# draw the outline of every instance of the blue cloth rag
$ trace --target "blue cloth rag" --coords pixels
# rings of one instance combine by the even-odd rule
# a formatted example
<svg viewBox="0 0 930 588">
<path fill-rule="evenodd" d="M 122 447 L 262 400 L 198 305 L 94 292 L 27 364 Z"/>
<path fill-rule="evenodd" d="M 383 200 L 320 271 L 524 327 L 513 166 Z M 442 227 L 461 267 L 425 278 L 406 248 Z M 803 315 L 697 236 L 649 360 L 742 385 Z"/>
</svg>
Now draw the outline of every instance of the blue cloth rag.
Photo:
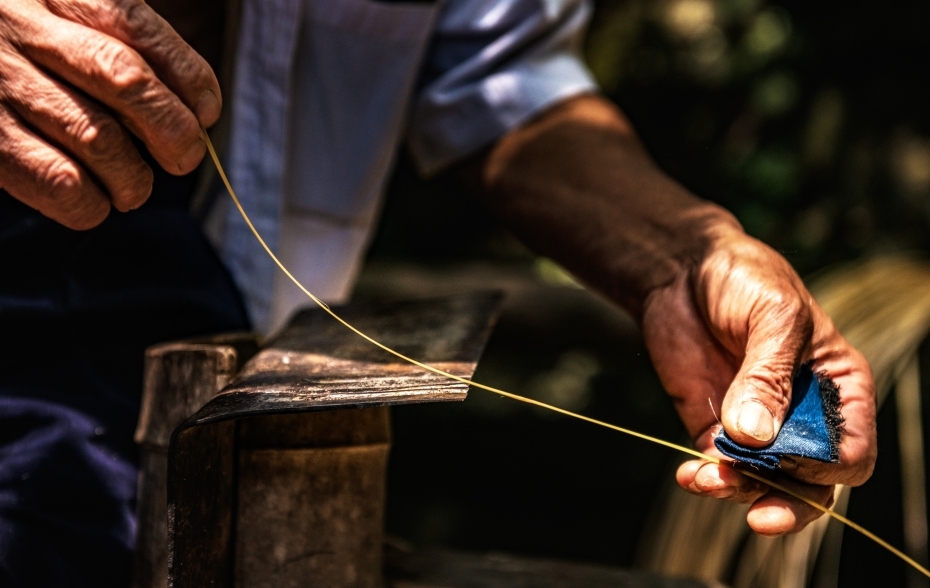
<svg viewBox="0 0 930 588">
<path fill-rule="evenodd" d="M 839 443 L 843 429 L 843 418 L 840 413 L 839 388 L 825 373 L 814 373 L 809 365 L 802 365 L 792 381 L 792 399 L 786 419 L 774 442 L 769 446 L 761 448 L 749 448 L 739 445 L 721 429 L 715 440 L 716 447 L 725 455 L 739 462 L 762 470 L 773 471 L 779 469 L 780 458 L 786 455 L 797 456 L 825 462 L 837 462 L 839 458 Z"/>
</svg>

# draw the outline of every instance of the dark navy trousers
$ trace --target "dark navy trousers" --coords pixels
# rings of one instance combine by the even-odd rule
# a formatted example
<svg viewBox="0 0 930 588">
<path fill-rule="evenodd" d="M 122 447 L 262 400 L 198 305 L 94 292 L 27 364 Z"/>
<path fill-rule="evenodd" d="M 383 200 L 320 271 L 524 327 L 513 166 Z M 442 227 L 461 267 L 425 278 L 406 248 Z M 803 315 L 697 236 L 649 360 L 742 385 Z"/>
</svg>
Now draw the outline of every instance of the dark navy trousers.
<svg viewBox="0 0 930 588">
<path fill-rule="evenodd" d="M 48 220 L 0 191 L 0 587 L 85 588 L 128 587 L 130 579 L 135 527 L 134 514 L 138 455 L 132 439 L 140 404 L 144 348 L 155 343 L 187 337 L 249 328 L 241 300 L 228 274 L 185 209 L 192 182 L 159 174 L 152 199 L 139 210 L 123 214 L 114 211 L 100 227 L 86 232 L 74 232 Z"/>
</svg>

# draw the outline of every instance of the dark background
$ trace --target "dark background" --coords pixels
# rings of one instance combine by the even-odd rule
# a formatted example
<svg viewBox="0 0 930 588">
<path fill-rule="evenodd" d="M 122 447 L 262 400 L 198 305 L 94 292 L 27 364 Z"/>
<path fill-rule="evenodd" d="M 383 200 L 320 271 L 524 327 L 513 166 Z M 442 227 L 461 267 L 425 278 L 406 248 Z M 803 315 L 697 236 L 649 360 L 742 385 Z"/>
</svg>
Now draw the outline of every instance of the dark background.
<svg viewBox="0 0 930 588">
<path fill-rule="evenodd" d="M 585 54 L 606 95 L 623 107 L 659 164 L 691 190 L 732 210 L 749 232 L 781 251 L 804 277 L 840 261 L 888 251 L 925 252 L 930 246 L 930 2 L 699 0 L 599 0 Z M 473 391 L 465 404 L 406 407 L 395 410 L 388 511 L 388 532 L 414 543 L 483 551 L 491 550 L 632 566 L 640 533 L 680 457 L 669 450 Z M 534 257 L 502 229 L 470 195 L 449 177 L 422 182 L 403 155 L 393 179 L 383 221 L 360 283 L 358 295 L 419 295 L 495 286 L 510 292 L 508 305 L 475 378 L 671 440 L 682 440 L 683 431 L 651 368 L 634 324 L 599 298 L 579 288 L 553 263 Z M 880 414 L 880 460 L 874 479 L 853 494 L 849 516 L 899 546 L 902 538 L 893 400 Z M 904 585 L 904 565 L 852 532 L 845 533 L 841 585 Z"/>
</svg>

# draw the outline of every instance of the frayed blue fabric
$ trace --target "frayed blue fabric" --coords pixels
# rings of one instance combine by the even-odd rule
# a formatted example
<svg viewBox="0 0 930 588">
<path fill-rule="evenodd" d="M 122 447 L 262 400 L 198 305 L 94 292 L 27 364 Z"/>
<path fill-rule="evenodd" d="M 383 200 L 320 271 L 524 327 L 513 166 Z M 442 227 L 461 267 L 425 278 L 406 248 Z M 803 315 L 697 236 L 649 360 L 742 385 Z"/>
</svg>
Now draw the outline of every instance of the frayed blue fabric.
<svg viewBox="0 0 930 588">
<path fill-rule="evenodd" d="M 715 440 L 716 447 L 726 456 L 761 470 L 772 471 L 779 469 L 781 457 L 787 455 L 803 457 L 823 462 L 837 462 L 839 458 L 839 443 L 843 428 L 843 419 L 840 413 L 839 390 L 835 383 L 824 373 L 814 373 L 809 365 L 802 365 L 792 383 L 792 400 L 787 417 L 773 444 L 763 448 L 749 448 L 739 445 L 721 429 Z"/>
</svg>

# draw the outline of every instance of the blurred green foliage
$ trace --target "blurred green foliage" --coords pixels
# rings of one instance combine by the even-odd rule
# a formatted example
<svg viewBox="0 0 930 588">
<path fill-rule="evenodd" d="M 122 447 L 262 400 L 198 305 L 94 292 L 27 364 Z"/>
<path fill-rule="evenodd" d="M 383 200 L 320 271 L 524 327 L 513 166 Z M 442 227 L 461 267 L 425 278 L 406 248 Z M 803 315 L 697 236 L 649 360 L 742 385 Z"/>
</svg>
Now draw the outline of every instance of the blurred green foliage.
<svg viewBox="0 0 930 588">
<path fill-rule="evenodd" d="M 783 252 L 803 274 L 830 263 L 879 250 L 930 250 L 930 77 L 927 64 L 930 53 L 930 2 L 907 0 L 889 3 L 825 0 L 819 2 L 746 0 L 598 0 L 586 49 L 587 60 L 607 95 L 623 108 L 662 167 L 699 195 L 721 203 L 735 213 L 748 231 Z"/>
</svg>

